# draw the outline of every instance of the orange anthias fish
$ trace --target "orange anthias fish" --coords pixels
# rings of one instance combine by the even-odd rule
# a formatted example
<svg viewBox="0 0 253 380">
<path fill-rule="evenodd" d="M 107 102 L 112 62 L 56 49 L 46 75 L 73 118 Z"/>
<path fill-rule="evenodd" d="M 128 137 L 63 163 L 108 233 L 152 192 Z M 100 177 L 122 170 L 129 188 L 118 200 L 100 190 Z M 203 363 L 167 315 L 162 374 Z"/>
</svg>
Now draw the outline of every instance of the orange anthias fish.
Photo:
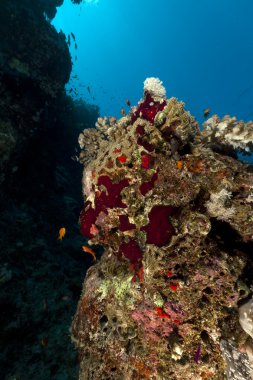
<svg viewBox="0 0 253 380">
<path fill-rule="evenodd" d="M 177 167 L 180 171 L 183 167 L 183 161 L 179 160 L 175 163 L 177 163 Z"/>
<path fill-rule="evenodd" d="M 66 229 L 67 228 L 63 227 L 61 229 L 60 227 L 59 233 L 58 240 L 61 240 L 61 242 L 66 233 Z"/>
<path fill-rule="evenodd" d="M 83 251 L 86 252 L 90 253 L 93 257 L 93 260 L 96 261 L 96 256 L 95 252 L 88 247 L 86 246 L 82 246 Z"/>
</svg>

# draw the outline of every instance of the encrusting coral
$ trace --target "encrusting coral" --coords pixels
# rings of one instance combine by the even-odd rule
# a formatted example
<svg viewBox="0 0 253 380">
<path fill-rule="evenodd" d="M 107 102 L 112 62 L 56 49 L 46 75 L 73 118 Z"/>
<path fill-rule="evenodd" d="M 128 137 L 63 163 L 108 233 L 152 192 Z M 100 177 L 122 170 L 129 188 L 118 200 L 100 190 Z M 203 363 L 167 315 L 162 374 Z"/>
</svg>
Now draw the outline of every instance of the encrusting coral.
<svg viewBox="0 0 253 380">
<path fill-rule="evenodd" d="M 72 338 L 80 352 L 80 380 L 116 379 L 121 380 L 145 379 L 188 380 L 243 378 L 233 376 L 228 359 L 229 346 L 238 353 L 247 338 L 239 323 L 238 302 L 248 295 L 243 292 L 243 272 L 248 259 L 246 246 L 253 240 L 252 193 L 253 175 L 249 164 L 237 161 L 235 149 L 251 147 L 252 141 L 244 123 L 236 133 L 228 122 L 229 133 L 237 137 L 238 144 L 223 131 L 216 139 L 213 150 L 205 130 L 201 132 L 195 119 L 184 108 L 184 104 L 175 98 L 166 99 L 164 87 L 158 78 L 148 78 L 144 83 L 144 98 L 125 116 L 119 120 L 112 118 L 99 119 L 95 129 L 85 130 L 79 139 L 82 150 L 79 160 L 85 164 L 83 179 L 84 206 L 80 216 L 81 231 L 89 240 L 89 245 L 102 244 L 105 250 L 101 260 L 88 271 L 84 284 L 83 291 L 72 326 Z M 244 359 L 239 363 L 243 368 L 244 379 L 250 379 L 249 359 L 242 353 Z M 241 132 L 249 137 L 245 143 L 239 137 Z"/>
</svg>

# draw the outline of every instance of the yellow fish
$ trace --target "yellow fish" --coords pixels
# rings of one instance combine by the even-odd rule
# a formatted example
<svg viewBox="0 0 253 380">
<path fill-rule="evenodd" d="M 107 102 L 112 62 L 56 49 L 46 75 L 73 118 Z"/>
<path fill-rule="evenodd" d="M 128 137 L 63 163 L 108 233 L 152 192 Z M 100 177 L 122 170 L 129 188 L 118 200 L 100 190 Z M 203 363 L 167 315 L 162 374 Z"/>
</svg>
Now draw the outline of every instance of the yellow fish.
<svg viewBox="0 0 253 380">
<path fill-rule="evenodd" d="M 61 229 L 60 227 L 59 233 L 58 240 L 61 240 L 61 242 L 66 233 L 66 229 L 67 228 L 63 227 Z"/>
<path fill-rule="evenodd" d="M 83 251 L 90 253 L 93 257 L 93 260 L 96 261 L 96 256 L 95 252 L 90 249 L 90 248 L 86 246 L 82 246 Z"/>
</svg>

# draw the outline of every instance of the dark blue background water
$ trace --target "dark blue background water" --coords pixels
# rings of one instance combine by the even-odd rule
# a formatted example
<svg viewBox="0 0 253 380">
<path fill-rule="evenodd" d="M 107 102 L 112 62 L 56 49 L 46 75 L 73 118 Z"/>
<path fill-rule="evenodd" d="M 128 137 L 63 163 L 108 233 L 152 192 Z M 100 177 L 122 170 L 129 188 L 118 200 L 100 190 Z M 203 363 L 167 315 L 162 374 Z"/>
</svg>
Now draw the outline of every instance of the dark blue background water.
<svg viewBox="0 0 253 380">
<path fill-rule="evenodd" d="M 80 6 L 73 6 L 69 0 L 65 0 L 64 4 L 59 10 L 53 22 L 58 30 L 62 29 L 67 36 L 71 31 L 75 34 L 78 47 L 76 52 L 72 41 L 71 48 L 74 64 L 72 76 L 78 75 L 78 79 L 72 79 L 69 86 L 76 87 L 80 96 L 91 102 L 99 105 L 102 115 L 118 115 L 128 97 L 134 105 L 142 96 L 143 81 L 147 76 L 158 76 L 165 84 L 168 97 L 175 96 L 186 103 L 186 107 L 201 123 L 203 119 L 203 109 L 210 106 L 212 113 L 236 115 L 240 119 L 248 120 L 253 118 L 253 0 L 247 0 L 116 0 L 101 0 L 84 4 Z M 91 95 L 87 89 L 87 84 L 91 90 Z"/>
</svg>

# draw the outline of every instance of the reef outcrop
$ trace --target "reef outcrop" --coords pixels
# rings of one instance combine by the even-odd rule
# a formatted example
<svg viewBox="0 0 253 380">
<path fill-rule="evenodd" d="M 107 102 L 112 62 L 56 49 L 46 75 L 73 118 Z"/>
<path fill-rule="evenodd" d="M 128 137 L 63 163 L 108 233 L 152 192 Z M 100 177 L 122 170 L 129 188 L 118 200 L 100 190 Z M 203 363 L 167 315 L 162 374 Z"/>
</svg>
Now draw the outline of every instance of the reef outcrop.
<svg viewBox="0 0 253 380">
<path fill-rule="evenodd" d="M 6 176 L 10 177 L 13 169 L 17 164 L 19 159 L 25 151 L 32 138 L 40 132 L 53 127 L 53 119 L 61 97 L 65 94 L 64 86 L 68 81 L 72 67 L 70 54 L 63 32 L 58 33 L 48 20 L 54 17 L 57 6 L 61 5 L 62 0 L 42 0 L 34 2 L 29 0 L 23 1 L 10 1 L 2 0 L 1 4 L 0 23 L 0 35 L 3 36 L 0 52 L 0 173 L 0 184 Z"/>
<path fill-rule="evenodd" d="M 161 82 L 156 78 L 148 78 L 144 83 L 144 97 L 127 115 L 118 120 L 114 118 L 99 118 L 95 129 L 85 130 L 79 137 L 81 152 L 79 160 L 85 165 L 83 177 L 84 206 L 80 216 L 81 231 L 89 240 L 89 245 L 100 244 L 104 246 L 104 253 L 100 261 L 89 269 L 83 286 L 83 290 L 72 326 L 72 338 L 79 350 L 80 358 L 80 380 L 118 380 L 151 379 L 156 380 L 250 379 L 250 367 L 248 358 L 242 348 L 247 338 L 239 323 L 238 305 L 251 294 L 247 286 L 251 281 L 247 271 L 251 264 L 249 255 L 253 238 L 253 179 L 252 166 L 236 159 L 236 149 L 250 151 L 252 147 L 252 122 L 249 126 L 228 117 L 221 124 L 218 119 L 206 121 L 202 132 L 196 121 L 177 98 L 167 99 Z M 233 352 L 237 354 L 239 365 L 230 360 Z M 247 134 L 247 142 L 243 143 L 243 137 Z"/>
</svg>

